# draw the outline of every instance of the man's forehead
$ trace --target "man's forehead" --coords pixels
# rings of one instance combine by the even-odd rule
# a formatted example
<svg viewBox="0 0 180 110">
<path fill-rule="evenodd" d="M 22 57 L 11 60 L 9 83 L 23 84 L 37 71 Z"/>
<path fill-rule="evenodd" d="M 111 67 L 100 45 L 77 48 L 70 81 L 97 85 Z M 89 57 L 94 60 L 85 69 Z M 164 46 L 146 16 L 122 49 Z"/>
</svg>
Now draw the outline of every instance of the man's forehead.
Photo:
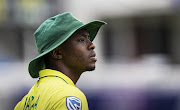
<svg viewBox="0 0 180 110">
<path fill-rule="evenodd" d="M 69 41 L 70 43 L 73 39 L 78 37 L 81 36 L 88 37 L 86 36 L 90 37 L 90 35 L 88 31 L 84 28 L 80 30 L 78 30 L 71 35 L 64 43 L 59 46 L 64 45 L 69 45 Z"/>
</svg>

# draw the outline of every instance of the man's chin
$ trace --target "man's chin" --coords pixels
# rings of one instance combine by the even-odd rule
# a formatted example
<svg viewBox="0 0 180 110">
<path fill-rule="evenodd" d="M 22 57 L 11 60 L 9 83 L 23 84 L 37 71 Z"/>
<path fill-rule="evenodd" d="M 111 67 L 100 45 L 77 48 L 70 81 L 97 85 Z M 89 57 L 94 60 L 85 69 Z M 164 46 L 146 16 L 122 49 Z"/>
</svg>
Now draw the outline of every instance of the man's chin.
<svg viewBox="0 0 180 110">
<path fill-rule="evenodd" d="M 95 66 L 93 67 L 86 68 L 86 71 L 91 71 L 95 70 Z"/>
</svg>

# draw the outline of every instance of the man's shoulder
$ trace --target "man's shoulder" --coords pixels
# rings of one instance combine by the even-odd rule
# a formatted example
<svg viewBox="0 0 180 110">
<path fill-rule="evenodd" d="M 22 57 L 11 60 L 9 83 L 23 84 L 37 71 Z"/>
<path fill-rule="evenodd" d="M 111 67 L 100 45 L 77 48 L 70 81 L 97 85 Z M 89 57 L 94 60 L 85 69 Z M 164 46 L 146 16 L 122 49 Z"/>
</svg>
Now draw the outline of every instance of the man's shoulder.
<svg viewBox="0 0 180 110">
<path fill-rule="evenodd" d="M 61 97 L 66 96 L 78 96 L 82 97 L 83 96 L 84 98 L 84 94 L 81 90 L 74 86 L 68 84 L 64 84 L 64 85 L 53 87 L 53 89 L 57 92 L 54 92 L 54 95 L 59 96 L 63 96 Z"/>
<path fill-rule="evenodd" d="M 53 88 L 57 88 L 67 86 L 69 85 L 67 83 L 63 81 L 58 79 L 59 78 L 49 78 L 47 79 L 46 79 L 39 83 L 39 86 L 44 87 L 47 89 Z"/>
<path fill-rule="evenodd" d="M 82 91 L 78 88 L 63 81 L 59 80 L 49 80 L 45 82 L 42 87 L 44 88 L 43 90 L 47 91 L 45 92 L 50 91 L 47 93 L 49 93 L 53 94 L 57 96 L 57 95 L 64 96 L 76 95 L 80 95 L 82 96 L 84 95 Z"/>
<path fill-rule="evenodd" d="M 70 85 L 64 87 L 64 92 L 68 94 L 83 94 L 83 92 L 78 88 L 74 86 Z"/>
<path fill-rule="evenodd" d="M 76 87 L 74 86 L 68 85 L 70 86 L 65 86 L 61 92 L 56 92 L 58 93 L 54 94 L 54 96 L 53 100 L 56 102 L 67 104 L 69 101 L 74 101 L 72 100 L 77 101 L 79 102 L 79 101 L 86 105 L 87 105 L 87 101 L 86 97 L 82 91 Z"/>
</svg>

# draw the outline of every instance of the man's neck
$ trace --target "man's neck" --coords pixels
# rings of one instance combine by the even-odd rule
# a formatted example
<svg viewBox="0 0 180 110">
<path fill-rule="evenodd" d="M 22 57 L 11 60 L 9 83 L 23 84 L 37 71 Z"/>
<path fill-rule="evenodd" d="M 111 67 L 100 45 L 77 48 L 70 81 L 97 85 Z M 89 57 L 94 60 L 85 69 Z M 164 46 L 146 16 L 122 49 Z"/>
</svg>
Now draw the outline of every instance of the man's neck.
<svg viewBox="0 0 180 110">
<path fill-rule="evenodd" d="M 56 70 L 61 72 L 67 76 L 72 80 L 75 85 L 83 72 L 81 71 L 70 69 L 64 65 L 62 64 L 57 65 L 59 66 L 55 65 L 51 66 L 53 65 L 47 65 L 46 68 L 49 69 Z"/>
</svg>

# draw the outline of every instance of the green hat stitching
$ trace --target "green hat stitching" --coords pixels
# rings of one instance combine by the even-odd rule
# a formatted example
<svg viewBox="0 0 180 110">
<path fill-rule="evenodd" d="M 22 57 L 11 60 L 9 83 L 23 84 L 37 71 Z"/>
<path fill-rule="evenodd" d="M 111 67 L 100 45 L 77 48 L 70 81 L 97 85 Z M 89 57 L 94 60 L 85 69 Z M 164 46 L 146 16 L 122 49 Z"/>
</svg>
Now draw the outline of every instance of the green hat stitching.
<svg viewBox="0 0 180 110">
<path fill-rule="evenodd" d="M 66 13 L 68 12 L 64 13 L 63 13 L 50 18 L 43 22 L 35 32 L 34 34 L 37 48 L 40 55 L 33 59 L 29 64 L 29 72 L 32 78 L 38 78 L 39 76 L 39 71 L 45 68 L 45 65 L 43 60 L 43 56 L 51 51 L 60 45 L 65 41 L 76 31 L 83 28 L 86 28 L 90 35 L 90 40 L 93 41 L 100 27 L 106 23 L 102 21 L 93 21 L 86 24 L 84 24 L 78 20 L 74 17 L 73 17 L 71 13 Z"/>
</svg>

